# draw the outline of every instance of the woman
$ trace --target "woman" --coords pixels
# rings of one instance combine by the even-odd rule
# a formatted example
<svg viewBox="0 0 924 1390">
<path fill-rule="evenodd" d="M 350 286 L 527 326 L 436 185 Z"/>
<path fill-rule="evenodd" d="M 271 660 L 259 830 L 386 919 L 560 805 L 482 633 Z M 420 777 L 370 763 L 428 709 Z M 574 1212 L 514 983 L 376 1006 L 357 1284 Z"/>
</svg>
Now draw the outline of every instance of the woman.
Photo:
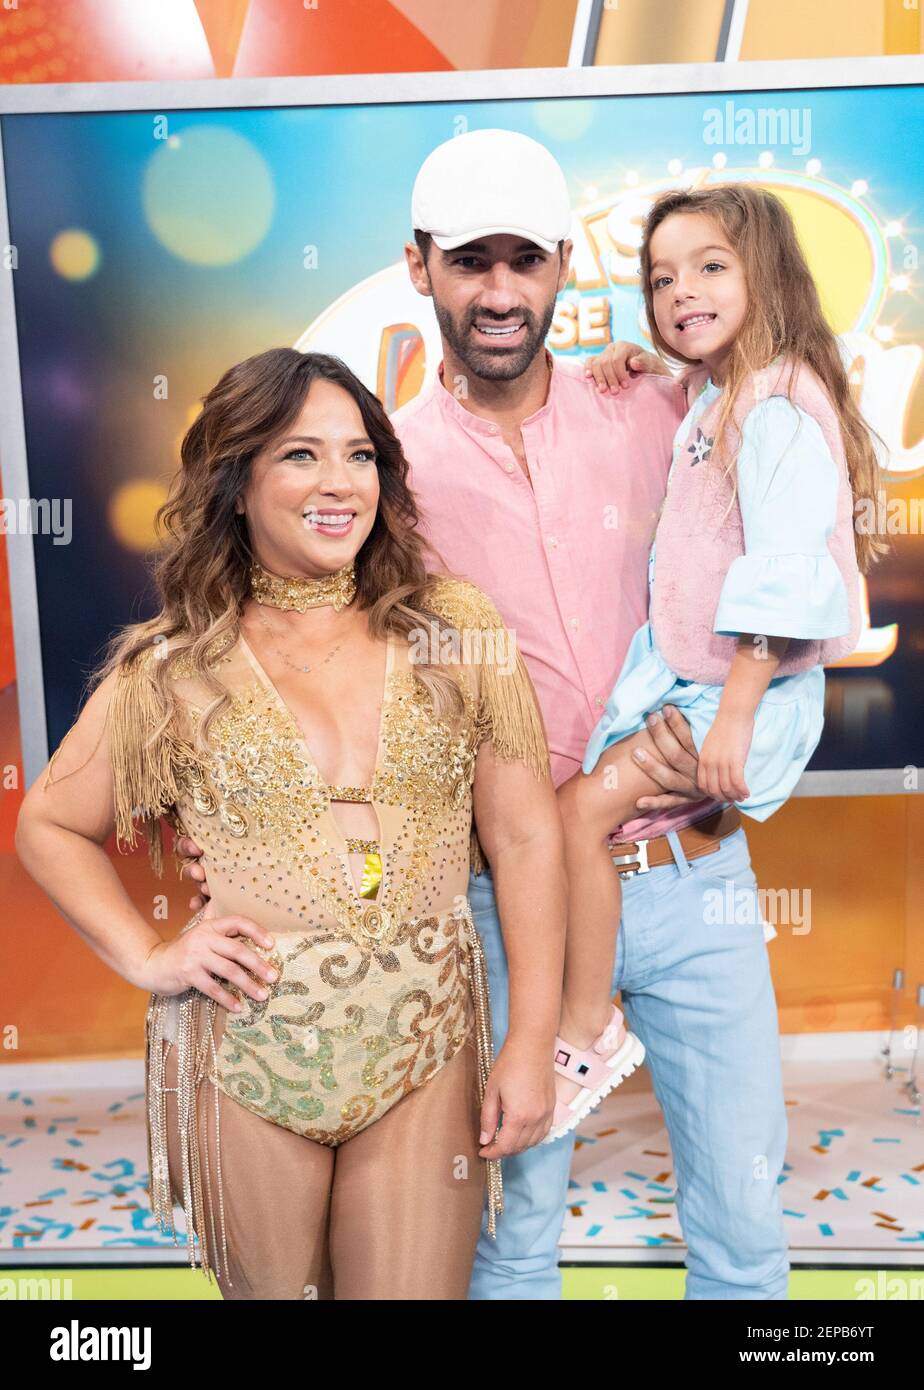
<svg viewBox="0 0 924 1390">
<path fill-rule="evenodd" d="M 106 963 L 150 993 L 146 1070 L 152 1207 L 164 1223 L 178 1199 L 226 1298 L 465 1298 L 488 1180 L 491 1225 L 501 1205 L 499 1158 L 541 1141 L 550 1124 L 554 1092 L 549 1048 L 559 1022 L 565 867 L 543 723 L 525 667 L 491 601 L 472 584 L 426 573 L 402 450 L 378 401 L 337 358 L 276 348 L 233 366 L 213 388 L 183 442 L 175 492 L 162 510 L 168 539 L 155 564 L 162 611 L 115 636 L 85 708 L 22 805 L 16 845 L 25 866 Z M 134 908 L 102 846 L 110 833 L 133 846 L 133 816 L 143 817 L 155 872 L 163 871 L 159 815 L 203 848 L 211 898 L 174 940 L 164 941 Z M 466 897 L 471 852 L 483 850 L 495 874 L 511 968 L 511 1031 L 493 1068 L 484 966 Z"/>
</svg>

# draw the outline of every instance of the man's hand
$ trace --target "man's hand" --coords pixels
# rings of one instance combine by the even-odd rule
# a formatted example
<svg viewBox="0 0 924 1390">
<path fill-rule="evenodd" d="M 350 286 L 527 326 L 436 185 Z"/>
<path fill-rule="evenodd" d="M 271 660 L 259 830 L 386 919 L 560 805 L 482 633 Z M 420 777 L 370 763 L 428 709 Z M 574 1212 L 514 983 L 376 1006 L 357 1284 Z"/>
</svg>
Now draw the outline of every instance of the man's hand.
<svg viewBox="0 0 924 1390">
<path fill-rule="evenodd" d="M 666 704 L 661 710 L 648 716 L 646 723 L 657 750 L 656 756 L 639 749 L 634 754 L 639 766 L 664 789 L 666 794 L 642 797 L 635 803 L 640 811 L 669 809 L 705 799 L 709 793 L 698 784 L 698 755 L 687 720 L 672 706 Z"/>
<path fill-rule="evenodd" d="M 659 356 L 644 349 L 634 342 L 618 341 L 609 345 L 585 364 L 585 376 L 592 376 L 599 390 L 614 393 L 627 386 L 641 374 L 648 373 L 659 375 L 673 376 L 669 369 Z"/>
<path fill-rule="evenodd" d="M 189 905 L 193 913 L 202 908 L 210 898 L 205 869 L 198 861 L 203 852 L 189 836 L 182 836 L 177 838 L 174 848 L 175 852 L 185 860 L 180 871 L 180 878 L 186 876 L 201 883 L 200 893 L 190 899 Z"/>
<path fill-rule="evenodd" d="M 555 1095 L 553 1058 L 554 1050 L 553 1042 L 541 1047 L 531 1041 L 520 1045 L 508 1035 L 488 1078 L 481 1114 L 481 1140 L 480 1157 L 487 1159 L 503 1158 L 539 1143 L 550 1130 L 554 1113 Z M 495 1134 L 502 1117 L 503 1121 L 495 1139 Z"/>
</svg>

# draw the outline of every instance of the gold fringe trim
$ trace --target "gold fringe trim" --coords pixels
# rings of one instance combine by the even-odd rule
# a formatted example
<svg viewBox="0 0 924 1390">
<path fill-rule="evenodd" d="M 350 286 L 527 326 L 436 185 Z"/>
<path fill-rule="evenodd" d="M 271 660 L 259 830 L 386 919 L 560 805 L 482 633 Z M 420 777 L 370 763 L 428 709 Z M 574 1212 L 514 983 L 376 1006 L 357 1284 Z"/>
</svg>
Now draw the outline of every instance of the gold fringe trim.
<svg viewBox="0 0 924 1390">
<path fill-rule="evenodd" d="M 182 1198 L 190 1267 L 196 1269 L 196 1236 L 198 1240 L 200 1267 L 208 1280 L 223 1268 L 229 1286 L 233 1286 L 228 1258 L 221 1152 L 217 1054 L 213 1028 L 218 1004 L 192 987 L 179 996 L 151 995 L 145 1021 L 145 1091 L 147 1122 L 147 1152 L 152 1213 L 164 1234 L 170 1234 L 177 1245 L 167 1137 L 166 1095 L 175 1093 L 181 1156 Z M 483 1104 L 487 1080 L 494 1063 L 488 972 L 482 945 L 467 899 L 462 913 L 464 941 L 468 954 L 475 1021 L 479 1098 Z M 199 1093 L 203 1078 L 211 1084 L 214 1099 L 216 1171 L 219 1236 L 212 1197 L 207 1121 L 204 1157 L 200 1151 L 198 1121 Z M 496 1217 L 504 1212 L 501 1159 L 485 1160 L 487 1173 L 488 1233 L 496 1239 Z M 177 1085 L 166 1087 L 166 1062 L 170 1045 L 177 1048 Z M 200 1005 L 206 1005 L 206 1024 L 199 1042 Z M 192 918 L 183 931 L 191 929 L 200 920 L 205 907 Z M 174 1039 L 170 1016 L 171 1005 L 176 1011 Z"/>
<path fill-rule="evenodd" d="M 482 944 L 467 899 L 462 914 L 465 927 L 465 939 L 469 949 L 471 972 L 470 982 L 475 1010 L 475 1026 L 479 1079 L 479 1100 L 483 1104 L 487 1080 L 494 1063 L 493 1041 L 487 966 Z M 496 1216 L 503 1214 L 503 1196 L 501 1159 L 487 1159 L 488 1218 L 487 1229 L 489 1234 L 496 1239 Z"/>
<path fill-rule="evenodd" d="M 147 656 L 121 668 L 109 706 L 111 760 L 113 769 L 117 848 L 122 852 L 121 841 L 133 850 L 136 844 L 135 817 L 142 818 L 148 842 L 150 862 L 158 878 L 163 873 L 163 844 L 159 816 L 166 816 L 176 830 L 178 824 L 172 812 L 184 789 L 183 776 L 188 767 L 200 763 L 193 748 L 168 728 L 152 743 L 146 741 L 163 716 L 155 684 L 147 670 Z"/>
<path fill-rule="evenodd" d="M 489 660 L 481 664 L 481 699 L 482 715 L 488 723 L 488 736 L 492 738 L 495 751 L 500 758 L 526 762 L 540 780 L 549 776 L 549 749 L 543 718 L 526 665 L 517 646 L 514 670 L 506 674 L 495 661 Z"/>
<path fill-rule="evenodd" d="M 217 1051 L 213 1032 L 217 1003 L 193 988 L 178 996 L 151 995 L 145 1023 L 145 1090 L 147 1117 L 147 1150 L 152 1214 L 163 1232 L 171 1235 L 177 1245 L 170 1180 L 167 1134 L 166 1095 L 175 1092 L 182 1167 L 182 1203 L 186 1226 L 190 1268 L 196 1268 L 195 1239 L 198 1235 L 200 1267 L 208 1280 L 223 1267 L 229 1286 L 233 1286 L 228 1262 L 221 1160 L 219 1095 L 217 1085 Z M 221 1238 L 219 1247 L 213 1204 L 207 1125 L 204 1159 L 204 1185 L 199 1140 L 198 1117 L 199 1088 L 204 1077 L 212 1084 L 215 1114 L 216 1180 Z M 177 1048 L 177 1087 L 166 1087 L 166 1061 L 171 1045 Z M 176 1008 L 175 1039 L 167 1036 L 170 1006 Z M 199 1043 L 200 1004 L 206 1004 L 206 1027 Z M 204 907 L 183 930 L 188 930 L 200 920 Z M 203 1185 L 208 1202 L 208 1221 L 203 1200 Z M 206 1071 L 209 1059 L 213 1069 Z"/>
</svg>

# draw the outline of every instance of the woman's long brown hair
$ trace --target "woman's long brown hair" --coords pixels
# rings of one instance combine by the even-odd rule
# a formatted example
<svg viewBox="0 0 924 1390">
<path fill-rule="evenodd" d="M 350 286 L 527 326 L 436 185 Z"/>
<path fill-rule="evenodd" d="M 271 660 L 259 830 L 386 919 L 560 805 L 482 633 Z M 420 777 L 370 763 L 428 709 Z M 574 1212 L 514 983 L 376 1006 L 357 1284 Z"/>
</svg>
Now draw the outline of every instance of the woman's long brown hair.
<svg viewBox="0 0 924 1390">
<path fill-rule="evenodd" d="M 735 448 L 730 438 L 735 401 L 749 375 L 768 366 L 781 354 L 807 364 L 821 381 L 838 416 L 854 503 L 854 537 L 859 568 L 864 572 L 889 546 L 856 526 L 858 504 L 867 500 L 875 511 L 880 470 L 869 425 L 864 420 L 853 397 L 836 336 L 824 316 L 817 291 L 788 209 L 777 196 L 753 183 L 730 183 L 696 190 L 671 190 L 657 197 L 645 221 L 641 251 L 641 283 L 652 340 L 662 355 L 694 365 L 699 360 L 683 357 L 665 342 L 657 327 L 651 272 L 651 240 L 657 228 L 673 214 L 701 214 L 713 218 L 742 262 L 748 292 L 748 310 L 725 367 L 724 398 L 716 428 L 714 450 L 732 471 Z M 792 377 L 787 392 L 791 399 Z"/>
<path fill-rule="evenodd" d="M 108 642 L 103 661 L 88 680 L 88 693 L 116 668 L 129 665 L 151 646 L 169 653 L 170 659 L 150 662 L 163 716 L 150 732 L 149 744 L 166 729 L 176 709 L 176 698 L 167 681 L 167 670 L 174 658 L 186 653 L 190 669 L 217 697 L 203 713 L 202 737 L 231 698 L 206 661 L 207 654 L 222 650 L 237 638 L 243 602 L 250 593 L 249 567 L 254 559 L 246 518 L 234 505 L 247 488 L 255 456 L 290 429 L 314 380 L 326 380 L 342 387 L 356 402 L 376 454 L 380 493 L 374 526 L 356 557 L 356 603 L 368 613 L 370 635 L 382 638 L 389 630 L 406 635 L 426 623 L 446 627 L 446 621 L 428 607 L 424 540 L 417 534 L 418 512 L 407 482 L 408 464 L 387 415 L 378 399 L 338 357 L 281 347 L 254 355 L 228 369 L 202 400 L 201 411 L 182 439 L 180 468 L 154 522 L 167 536 L 150 565 L 161 607 L 153 619 L 125 626 Z M 415 660 L 411 667 L 439 717 L 457 718 L 464 708 L 457 682 L 436 664 Z"/>
</svg>

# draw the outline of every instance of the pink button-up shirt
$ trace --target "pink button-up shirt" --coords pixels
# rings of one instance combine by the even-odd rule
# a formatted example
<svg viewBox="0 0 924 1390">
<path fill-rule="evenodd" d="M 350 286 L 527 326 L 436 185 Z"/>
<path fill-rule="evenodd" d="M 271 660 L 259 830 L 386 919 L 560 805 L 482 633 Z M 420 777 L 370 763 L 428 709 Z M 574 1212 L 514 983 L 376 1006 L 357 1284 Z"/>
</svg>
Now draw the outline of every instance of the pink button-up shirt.
<svg viewBox="0 0 924 1390">
<path fill-rule="evenodd" d="M 520 425 L 531 481 L 527 479 L 496 424 L 467 410 L 442 383 L 442 363 L 433 385 L 390 417 L 410 466 L 409 482 L 419 504 L 421 533 L 439 555 L 432 568 L 471 580 L 491 597 L 514 636 L 534 683 L 548 733 L 553 781 L 557 787 L 580 768 L 586 745 L 623 663 L 630 639 L 648 615 L 647 563 L 670 463 L 674 435 L 686 409 L 681 385 L 665 377 L 643 376 L 616 396 L 599 392 L 578 362 L 553 360 L 546 402 Z M 647 836 L 660 828 L 649 816 Z M 678 825 L 677 815 L 659 821 Z"/>
</svg>

